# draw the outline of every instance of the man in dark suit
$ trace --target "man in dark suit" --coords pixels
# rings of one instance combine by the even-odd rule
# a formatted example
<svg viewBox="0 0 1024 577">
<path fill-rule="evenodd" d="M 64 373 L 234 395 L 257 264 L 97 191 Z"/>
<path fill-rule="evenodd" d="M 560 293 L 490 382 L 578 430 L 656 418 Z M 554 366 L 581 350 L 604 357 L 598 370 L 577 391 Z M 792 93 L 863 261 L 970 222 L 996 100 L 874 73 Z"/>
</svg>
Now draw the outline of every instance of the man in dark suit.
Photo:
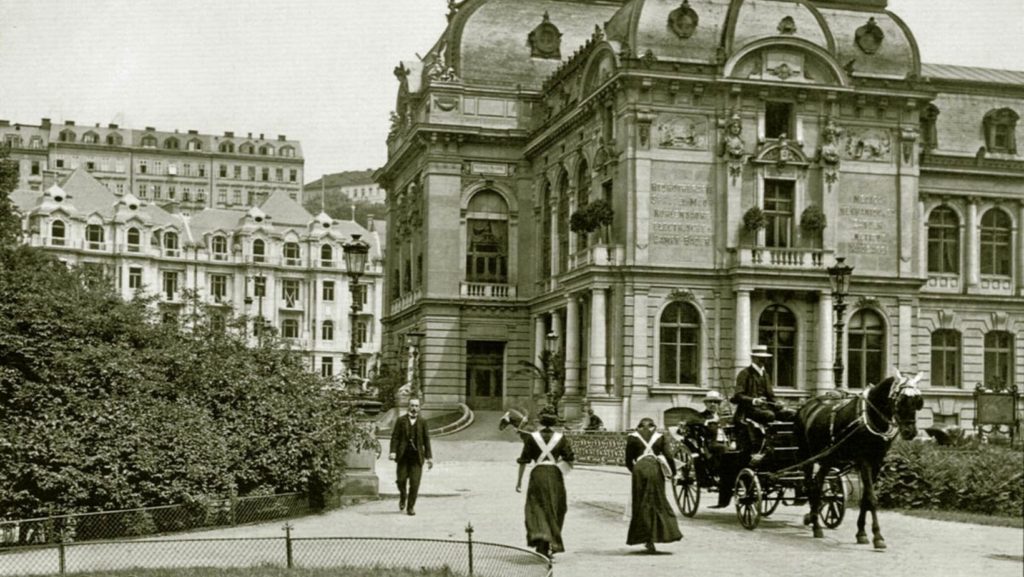
<svg viewBox="0 0 1024 577">
<path fill-rule="evenodd" d="M 420 399 L 410 398 L 407 413 L 399 418 L 395 424 L 391 437 L 389 458 L 397 462 L 397 483 L 400 494 L 399 509 L 405 511 L 409 516 L 415 515 L 415 508 L 422 472 L 423 463 L 426 462 L 429 471 L 433 465 L 429 433 L 425 419 L 420 416 Z"/>
</svg>

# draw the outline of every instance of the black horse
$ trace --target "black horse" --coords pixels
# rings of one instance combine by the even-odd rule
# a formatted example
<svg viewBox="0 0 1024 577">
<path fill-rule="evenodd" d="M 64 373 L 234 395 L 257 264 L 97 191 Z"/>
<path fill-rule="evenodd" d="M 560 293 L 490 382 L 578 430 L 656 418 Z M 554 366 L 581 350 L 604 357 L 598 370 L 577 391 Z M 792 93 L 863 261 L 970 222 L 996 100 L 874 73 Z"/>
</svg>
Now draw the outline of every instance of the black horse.
<svg viewBox="0 0 1024 577">
<path fill-rule="evenodd" d="M 874 485 L 890 445 L 897 433 L 908 441 L 916 436 L 916 412 L 923 406 L 923 399 L 916 385 L 924 373 L 911 377 L 902 375 L 897 369 L 894 375 L 867 389 L 863 394 L 841 397 L 826 395 L 811 399 L 799 409 L 796 420 L 795 433 L 802 460 L 813 460 L 803 466 L 811 513 L 805 517 L 805 524 L 812 524 L 814 537 L 824 537 L 819 522 L 823 484 L 830 469 L 856 468 L 861 479 L 862 491 L 856 534 L 858 544 L 866 544 L 865 519 L 869 510 L 872 517 L 873 544 L 875 548 L 886 548 L 885 542 L 881 534 L 876 512 L 877 502 Z M 815 464 L 819 467 L 817 473 L 813 472 Z"/>
</svg>

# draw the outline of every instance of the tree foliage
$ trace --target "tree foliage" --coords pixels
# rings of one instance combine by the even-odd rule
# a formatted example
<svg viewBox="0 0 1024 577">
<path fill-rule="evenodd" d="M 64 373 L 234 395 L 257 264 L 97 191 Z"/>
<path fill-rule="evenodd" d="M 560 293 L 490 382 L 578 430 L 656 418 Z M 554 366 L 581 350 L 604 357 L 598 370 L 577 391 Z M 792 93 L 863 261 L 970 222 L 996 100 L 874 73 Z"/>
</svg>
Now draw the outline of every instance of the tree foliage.
<svg viewBox="0 0 1024 577">
<path fill-rule="evenodd" d="M 370 225 L 369 219 L 384 219 L 387 207 L 383 204 L 378 204 L 365 201 L 353 201 L 343 194 L 327 195 L 323 204 L 324 211 L 334 220 L 353 220 L 353 207 L 355 221 L 368 229 Z M 305 195 L 304 208 L 312 214 L 318 214 L 321 210 L 321 191 L 313 191 Z"/>
<path fill-rule="evenodd" d="M 343 400 L 322 378 L 306 370 L 301 355 L 270 336 L 257 349 L 249 346 L 241 330 L 224 329 L 213 319 L 219 312 L 195 301 L 183 307 L 181 323 L 161 322 L 161 306 L 142 297 L 125 303 L 108 283 L 98 282 L 81 269 L 70 268 L 36 249 L 7 245 L 0 252 L 0 429 L 0 510 L 17 517 L 167 504 L 207 497 L 220 498 L 287 491 L 329 491 L 343 468 L 344 454 L 350 445 L 370 446 L 374 441 L 360 427 Z M 244 319 L 228 320 L 237 329 Z"/>
<path fill-rule="evenodd" d="M 9 246 L 18 240 L 20 236 L 20 221 L 15 213 L 13 204 L 10 199 L 10 193 L 16 188 L 18 180 L 18 163 L 9 159 L 10 145 L 0 144 L 0 246 Z"/>
</svg>

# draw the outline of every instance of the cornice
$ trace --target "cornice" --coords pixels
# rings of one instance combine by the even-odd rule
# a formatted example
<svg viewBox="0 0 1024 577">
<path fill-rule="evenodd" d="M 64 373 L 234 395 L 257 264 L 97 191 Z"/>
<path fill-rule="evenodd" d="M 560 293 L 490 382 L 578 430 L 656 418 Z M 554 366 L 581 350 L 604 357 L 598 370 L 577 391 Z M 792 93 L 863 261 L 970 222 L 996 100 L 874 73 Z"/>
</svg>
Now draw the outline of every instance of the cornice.
<svg viewBox="0 0 1024 577">
<path fill-rule="evenodd" d="M 922 173 L 927 172 L 947 172 L 975 174 L 981 176 L 1004 176 L 1016 178 L 1024 178 L 1024 159 L 1018 160 L 1013 160 L 998 158 L 989 158 L 981 156 L 969 157 L 939 154 L 927 152 L 922 154 L 920 164 Z"/>
</svg>

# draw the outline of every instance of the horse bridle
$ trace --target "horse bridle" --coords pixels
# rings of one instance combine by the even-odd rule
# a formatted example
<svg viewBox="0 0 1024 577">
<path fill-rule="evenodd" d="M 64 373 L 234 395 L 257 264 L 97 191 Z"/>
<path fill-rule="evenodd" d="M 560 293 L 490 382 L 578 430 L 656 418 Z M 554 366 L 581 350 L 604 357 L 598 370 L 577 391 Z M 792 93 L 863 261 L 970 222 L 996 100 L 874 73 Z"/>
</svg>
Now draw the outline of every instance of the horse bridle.
<svg viewBox="0 0 1024 577">
<path fill-rule="evenodd" d="M 867 398 L 867 389 L 862 396 L 863 403 L 861 413 L 861 421 L 869 432 L 887 441 L 891 441 L 899 434 L 901 423 L 897 418 L 888 417 Z M 916 386 L 916 378 L 900 378 L 897 384 L 891 388 L 888 397 L 895 407 L 901 397 L 911 397 L 921 395 L 920 391 Z M 888 426 L 886 431 L 878 431 L 872 426 L 867 414 L 868 408 L 874 410 L 877 416 L 886 422 Z"/>
</svg>

